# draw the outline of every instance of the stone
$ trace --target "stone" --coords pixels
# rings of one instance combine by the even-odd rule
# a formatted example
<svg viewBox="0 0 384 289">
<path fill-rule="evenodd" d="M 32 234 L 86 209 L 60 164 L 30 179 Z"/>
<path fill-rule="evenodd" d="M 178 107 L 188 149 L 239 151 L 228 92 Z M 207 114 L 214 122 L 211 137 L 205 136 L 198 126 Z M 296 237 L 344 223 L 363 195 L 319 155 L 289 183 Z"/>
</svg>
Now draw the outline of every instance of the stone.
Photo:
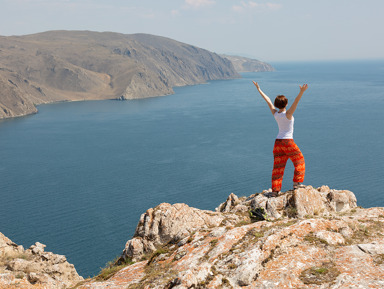
<svg viewBox="0 0 384 289">
<path fill-rule="evenodd" d="M 44 248 L 47 246 L 38 242 L 36 242 L 35 245 L 33 245 L 28 249 L 31 250 L 33 254 L 40 255 L 44 252 Z"/>
<path fill-rule="evenodd" d="M 79 282 L 84 280 L 76 271 L 73 265 L 67 262 L 65 256 L 59 255 L 44 251 L 45 245 L 41 243 L 37 242 L 26 250 L 21 246 L 17 245 L 0 233 L 0 270 L 4 275 L 0 277 L 0 288 L 47 288 L 51 289 L 60 288 L 66 288 L 74 286 Z"/>
<path fill-rule="evenodd" d="M 239 199 L 235 194 L 231 193 L 228 197 L 226 201 L 219 206 L 219 207 L 215 209 L 215 211 L 220 212 L 228 212 L 232 210 L 235 206 L 239 204 Z"/>
<path fill-rule="evenodd" d="M 347 190 L 338 191 L 334 190 L 332 190 L 328 193 L 327 198 L 332 209 L 336 212 L 345 212 L 350 210 L 356 207 L 357 205 L 356 206 L 357 201 L 355 195 L 351 192 Z"/>
<path fill-rule="evenodd" d="M 357 245 L 359 249 L 366 253 L 373 255 L 384 254 L 384 243 L 379 243 L 373 242 L 375 243 L 363 244 L 359 244 Z"/>
<path fill-rule="evenodd" d="M 345 243 L 345 241 L 344 237 L 340 233 L 323 230 L 316 232 L 315 235 L 318 238 L 326 242 L 331 245 L 340 245 Z"/>
<path fill-rule="evenodd" d="M 293 197 L 294 207 L 296 208 L 298 217 L 304 217 L 307 215 L 319 215 L 325 211 L 325 206 L 320 193 L 316 190 L 310 187 L 300 188 L 294 191 Z"/>
<path fill-rule="evenodd" d="M 135 237 L 127 242 L 125 249 L 123 253 L 124 258 L 130 258 L 137 261 L 143 254 L 154 251 L 156 247 L 164 245 L 170 242 L 176 243 L 188 236 L 195 230 L 206 229 L 219 226 L 221 222 L 226 218 L 223 215 L 217 212 L 205 211 L 190 207 L 185 204 L 177 204 L 171 205 L 167 203 L 163 203 L 155 208 L 151 208 L 141 215 L 140 220 L 135 233 Z"/>
</svg>

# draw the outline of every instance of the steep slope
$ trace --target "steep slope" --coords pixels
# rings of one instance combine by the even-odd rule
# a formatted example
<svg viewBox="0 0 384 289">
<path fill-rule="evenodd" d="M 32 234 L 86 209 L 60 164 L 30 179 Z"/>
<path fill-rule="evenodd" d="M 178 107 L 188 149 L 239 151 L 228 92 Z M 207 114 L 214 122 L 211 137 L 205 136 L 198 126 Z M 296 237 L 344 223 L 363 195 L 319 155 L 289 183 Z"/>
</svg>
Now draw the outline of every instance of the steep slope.
<svg viewBox="0 0 384 289">
<path fill-rule="evenodd" d="M 0 37 L 0 118 L 12 117 L 36 112 L 34 105 L 59 101 L 70 101 L 98 99 L 129 99 L 159 96 L 173 93 L 173 87 L 201 83 L 211 80 L 220 79 L 227 79 L 239 77 L 232 64 L 229 60 L 209 51 L 162 37 L 144 34 L 127 35 L 109 32 L 73 31 L 50 31 L 37 34 L 22 36 Z"/>
</svg>

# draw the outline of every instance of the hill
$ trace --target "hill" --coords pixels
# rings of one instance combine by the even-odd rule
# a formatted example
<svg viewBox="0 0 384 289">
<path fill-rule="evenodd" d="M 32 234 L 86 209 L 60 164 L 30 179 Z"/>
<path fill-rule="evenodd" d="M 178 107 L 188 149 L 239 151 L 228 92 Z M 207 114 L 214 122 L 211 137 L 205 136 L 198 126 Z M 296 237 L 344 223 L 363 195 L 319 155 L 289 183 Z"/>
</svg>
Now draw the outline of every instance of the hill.
<svg viewBox="0 0 384 289">
<path fill-rule="evenodd" d="M 135 34 L 129 35 L 110 32 L 70 31 L 49 31 L 32 35 L 18 36 L 0 36 L 0 119 L 24 115 L 37 112 L 35 105 L 52 102 L 109 99 L 132 99 L 165 95 L 173 93 L 173 87 L 203 83 L 210 80 L 235 78 L 240 77 L 229 60 L 209 51 L 164 37 L 145 34 Z"/>
</svg>

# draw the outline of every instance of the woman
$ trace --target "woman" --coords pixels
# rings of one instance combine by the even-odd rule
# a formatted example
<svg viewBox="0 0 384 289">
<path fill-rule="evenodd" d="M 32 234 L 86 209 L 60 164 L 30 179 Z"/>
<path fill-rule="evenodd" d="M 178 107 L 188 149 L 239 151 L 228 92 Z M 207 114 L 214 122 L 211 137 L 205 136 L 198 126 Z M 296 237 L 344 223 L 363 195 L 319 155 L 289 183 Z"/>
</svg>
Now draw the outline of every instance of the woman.
<svg viewBox="0 0 384 289">
<path fill-rule="evenodd" d="M 305 171 L 305 160 L 300 150 L 293 140 L 294 119 L 293 115 L 302 96 L 308 86 L 307 84 L 300 86 L 300 90 L 291 107 L 287 110 L 288 99 L 283 95 L 278 95 L 273 104 L 269 97 L 261 90 L 257 82 L 253 81 L 253 82 L 260 94 L 267 103 L 279 127 L 279 132 L 275 141 L 273 152 L 274 158 L 274 164 L 272 174 L 272 190 L 271 197 L 277 197 L 281 189 L 284 172 L 288 157 L 292 161 L 295 167 L 293 181 L 293 190 L 303 186 L 302 183 L 304 181 Z"/>
</svg>

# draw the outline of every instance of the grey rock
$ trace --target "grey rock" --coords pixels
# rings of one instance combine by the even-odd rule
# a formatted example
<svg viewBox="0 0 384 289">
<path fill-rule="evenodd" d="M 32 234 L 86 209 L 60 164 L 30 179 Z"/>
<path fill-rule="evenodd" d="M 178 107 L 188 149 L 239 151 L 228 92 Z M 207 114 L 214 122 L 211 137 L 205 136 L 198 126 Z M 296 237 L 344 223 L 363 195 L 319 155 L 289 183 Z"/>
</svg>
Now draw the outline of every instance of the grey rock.
<svg viewBox="0 0 384 289">
<path fill-rule="evenodd" d="M 367 244 L 359 244 L 357 245 L 359 249 L 366 253 L 373 255 L 384 254 L 384 244 L 374 243 L 369 243 Z"/>
</svg>

